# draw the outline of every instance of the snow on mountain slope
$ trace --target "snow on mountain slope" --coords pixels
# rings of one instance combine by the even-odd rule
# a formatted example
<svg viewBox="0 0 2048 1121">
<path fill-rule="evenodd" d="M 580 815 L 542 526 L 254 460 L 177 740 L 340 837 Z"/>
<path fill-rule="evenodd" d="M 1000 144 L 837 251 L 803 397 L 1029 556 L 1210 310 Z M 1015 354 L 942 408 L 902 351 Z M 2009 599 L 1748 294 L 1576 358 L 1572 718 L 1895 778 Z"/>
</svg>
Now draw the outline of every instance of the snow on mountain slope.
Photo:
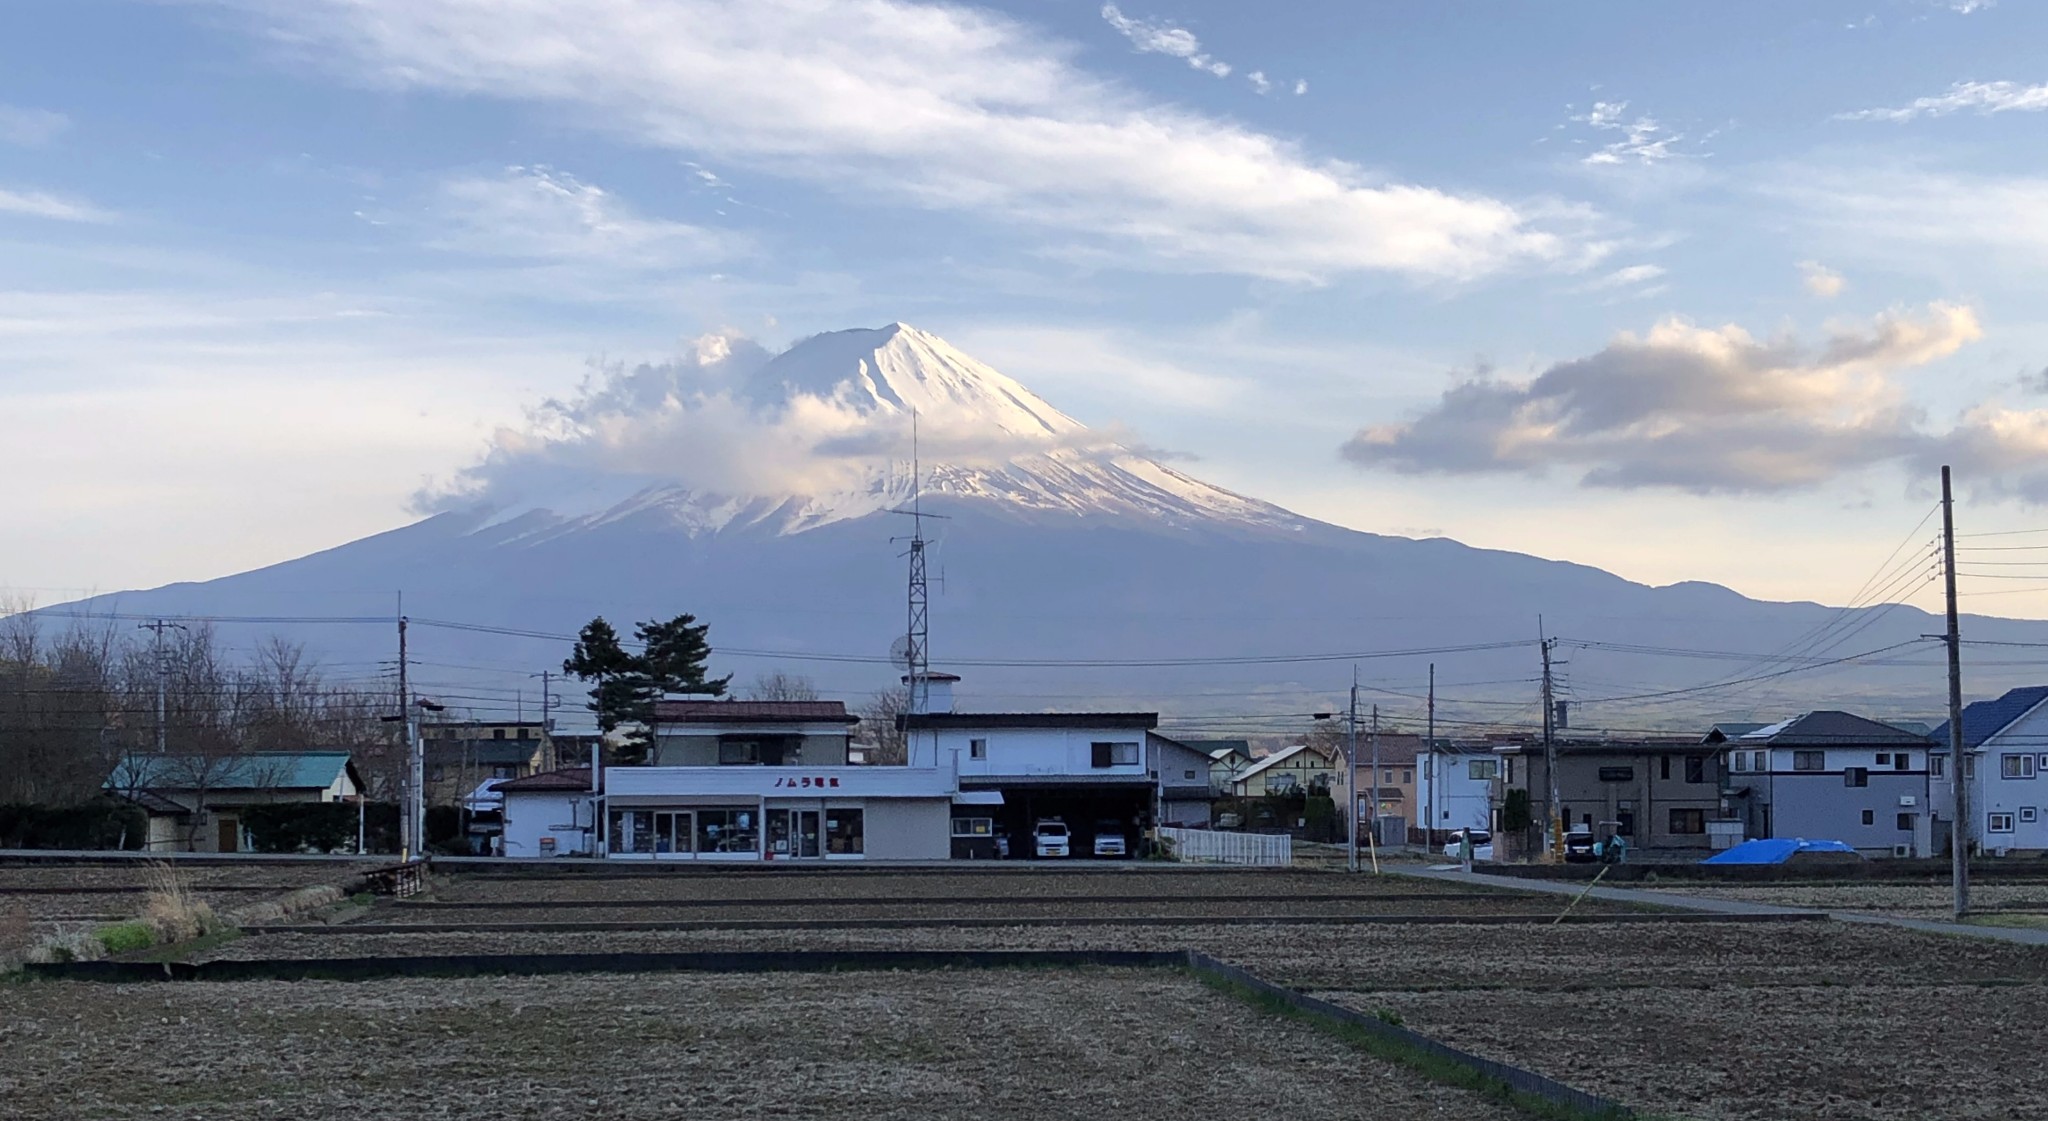
<svg viewBox="0 0 2048 1121">
<path fill-rule="evenodd" d="M 928 333 L 898 322 L 883 328 L 833 332 L 808 338 L 750 373 L 737 395 L 747 410 L 746 420 L 785 447 L 801 432 L 808 454 L 842 468 L 828 474 L 834 485 L 812 494 L 789 489 L 745 493 L 683 481 L 603 478 L 510 506 L 482 504 L 468 511 L 476 531 L 509 546 L 531 545 L 628 519 L 699 535 L 745 530 L 789 535 L 905 505 L 912 499 L 913 415 L 922 497 L 939 506 L 958 501 L 992 504 L 1011 517 L 1133 520 L 1164 528 L 1227 526 L 1242 532 L 1295 532 L 1320 523 L 1203 482 L 1123 446 L 1113 434 L 1091 430 L 1020 383 Z"/>
</svg>

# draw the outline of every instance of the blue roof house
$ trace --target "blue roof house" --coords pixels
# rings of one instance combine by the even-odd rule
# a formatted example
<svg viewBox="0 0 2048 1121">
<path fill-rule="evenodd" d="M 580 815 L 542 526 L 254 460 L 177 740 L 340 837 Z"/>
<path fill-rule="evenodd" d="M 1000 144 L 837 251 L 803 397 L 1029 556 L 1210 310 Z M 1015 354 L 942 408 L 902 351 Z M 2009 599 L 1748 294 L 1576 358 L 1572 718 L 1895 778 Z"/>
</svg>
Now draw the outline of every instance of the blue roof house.
<svg viewBox="0 0 2048 1121">
<path fill-rule="evenodd" d="M 149 814 L 149 851 L 238 852 L 248 848 L 241 824 L 241 811 L 252 804 L 355 801 L 363 787 L 361 777 L 347 751 L 304 751 L 207 754 L 132 754 L 118 763 L 104 784 L 106 791 L 139 804 Z"/>
<path fill-rule="evenodd" d="M 1969 792 L 1970 840 L 1978 851 L 1995 855 L 2048 853 L 2048 685 L 2013 689 L 1995 699 L 1973 702 L 1964 708 L 1961 720 L 1965 761 L 1963 769 Z M 1933 782 L 1930 792 L 1936 811 L 1945 818 L 1952 817 L 1954 768 L 1949 765 L 1950 728 L 1946 722 L 1934 731 Z"/>
</svg>

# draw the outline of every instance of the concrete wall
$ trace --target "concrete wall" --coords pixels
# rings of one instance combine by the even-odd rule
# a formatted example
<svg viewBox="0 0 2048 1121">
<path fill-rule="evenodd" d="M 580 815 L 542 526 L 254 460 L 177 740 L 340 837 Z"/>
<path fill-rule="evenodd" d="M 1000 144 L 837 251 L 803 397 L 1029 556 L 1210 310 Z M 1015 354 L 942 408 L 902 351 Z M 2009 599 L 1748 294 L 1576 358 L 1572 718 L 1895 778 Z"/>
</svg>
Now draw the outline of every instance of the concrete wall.
<svg viewBox="0 0 2048 1121">
<path fill-rule="evenodd" d="M 950 766 L 956 752 L 962 777 L 1040 775 L 1111 776 L 1145 775 L 1147 771 L 1146 732 L 1140 729 L 1013 729 L 992 728 L 976 730 L 938 730 L 938 766 Z M 1093 742 L 1131 743 L 1138 747 L 1131 764 L 1100 768 L 1093 766 Z M 913 762 L 928 763 L 932 733 L 921 730 L 913 732 Z M 974 759 L 971 746 L 974 739 L 986 740 L 986 757 Z"/>
<path fill-rule="evenodd" d="M 1175 799 L 1161 802 L 1161 823 L 1167 825 L 1207 825 L 1211 819 L 1212 803 L 1207 800 Z"/>
<path fill-rule="evenodd" d="M 866 859 L 915 860 L 945 860 L 951 857 L 950 823 L 951 819 L 951 799 L 876 799 L 865 803 L 864 846 Z"/>
<path fill-rule="evenodd" d="M 524 858 L 565 855 L 582 850 L 587 842 L 582 828 L 591 823 L 590 796 L 586 793 L 542 791 L 505 793 L 503 845 L 504 856 Z M 542 848 L 541 840 L 548 837 L 554 838 L 553 852 Z"/>
</svg>

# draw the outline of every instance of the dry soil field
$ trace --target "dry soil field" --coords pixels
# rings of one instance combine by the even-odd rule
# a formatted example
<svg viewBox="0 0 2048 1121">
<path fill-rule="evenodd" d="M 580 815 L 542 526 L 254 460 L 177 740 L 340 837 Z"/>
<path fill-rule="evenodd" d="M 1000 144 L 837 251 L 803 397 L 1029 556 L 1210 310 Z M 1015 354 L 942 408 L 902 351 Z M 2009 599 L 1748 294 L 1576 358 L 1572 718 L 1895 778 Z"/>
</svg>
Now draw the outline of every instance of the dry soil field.
<svg viewBox="0 0 2048 1121">
<path fill-rule="evenodd" d="M 1549 925 L 1565 899 L 1475 890 L 1394 876 L 1218 871 L 609 875 L 589 867 L 553 877 L 440 874 L 420 901 L 388 901 L 336 925 L 245 937 L 207 951 L 220 958 L 817 949 L 1197 949 L 1286 984 L 1664 1117 L 1719 1121 L 2048 1117 L 2048 1072 L 2034 1058 L 2048 987 L 2048 950 L 1838 922 L 1775 923 L 1640 921 L 1644 913 L 1582 904 L 1592 923 Z M 661 1057 L 686 1037 L 707 1050 L 670 1083 L 695 1088 L 714 1072 L 753 1069 L 794 1086 L 788 1117 L 851 1108 L 854 1116 L 932 1116 L 935 1087 L 968 1085 L 977 1107 L 1000 1072 L 1015 1071 L 1032 1093 L 1067 1094 L 1057 1116 L 1099 1116 L 1124 1090 L 1098 1053 L 1145 1067 L 1148 1043 L 1127 1055 L 1101 1042 L 1096 1005 L 1130 1012 L 1162 1048 L 1159 1067 L 1214 1094 L 1189 1096 L 1151 1082 L 1131 1099 L 1172 1104 L 1179 1115 L 1350 1116 L 1330 1099 L 1285 1098 L 1326 1059 L 1379 1079 L 1377 1059 L 1332 1043 L 1268 1045 L 1302 1030 L 1165 973 L 865 974 L 860 985 L 832 989 L 843 977 L 588 977 L 493 981 L 187 985 L 134 989 L 33 985 L 0 991 L 0 1001 L 70 990 L 80 1024 L 111 1014 L 100 1001 L 182 1002 L 167 1024 L 121 1019 L 122 1030 L 167 1029 L 180 1015 L 226 1033 L 220 1050 L 268 1055 L 338 1046 L 378 1049 L 386 1027 L 400 1038 L 445 1039 L 431 1072 L 519 1115 L 546 1115 L 515 1095 L 561 1084 L 566 1117 L 604 1090 L 589 1071 L 614 1071 L 608 1051 L 581 1065 L 583 1037 L 554 1038 L 552 1024 L 570 1024 L 628 1055 L 636 1032 Z M 861 1071 L 811 1033 L 856 1037 L 906 1016 L 952 1026 L 961 1042 L 919 1051 L 936 1065 L 903 1068 L 901 1097 L 846 1097 Z M 597 1010 L 641 992 L 668 994 L 678 1014 L 624 1019 L 617 1033 Z M 731 1044 L 751 1031 L 800 1042 L 810 1061 Z M 596 916 L 626 917 L 651 929 L 565 932 L 545 924 Z M 1180 1061 L 1183 1031 L 1226 1064 L 1210 1079 Z M 1377 1117 L 1434 1117 L 1447 1099 L 1405 1097 Z M 1422 926 L 1354 921 L 1391 914 L 1438 914 L 1454 921 Z M 736 1035 L 667 1035 L 720 1018 L 731 1017 Z M 832 925 L 833 918 L 904 918 L 901 929 Z M 944 917 L 1006 915 L 1018 924 L 950 926 Z M 406 1086 L 372 1072 L 370 1089 L 405 1102 Z M 1480 912 L 1525 915 L 1510 926 L 1456 921 Z M 688 928 L 690 921 L 736 916 L 748 929 Z M 326 1081 L 313 1079 L 304 1114 L 317 1119 Z M 1035 1051 L 1048 1033 L 1087 1053 Z M 264 999 L 286 1000 L 300 1020 L 264 1008 Z M 485 1075 L 516 1058 L 499 1091 Z M 99 1055 L 74 1035 L 59 1052 Z M 856 1054 L 889 1056 L 886 1043 L 860 1043 Z M 1088 920 L 1074 925 L 1042 925 L 1063 914 Z"/>
<path fill-rule="evenodd" d="M 1445 1088 L 1304 1026 L 1263 1015 L 1180 974 L 1156 970 L 990 971 L 986 972 L 591 976 L 420 981 L 217 983 L 135 986 L 47 983 L 0 989 L 0 1098 L 21 1121 L 90 1118 L 529 1118 L 1047 1118 L 1344 1117 L 1370 1101 L 1377 1117 L 1503 1121 L 1520 1115 L 1465 1091 Z"/>
</svg>

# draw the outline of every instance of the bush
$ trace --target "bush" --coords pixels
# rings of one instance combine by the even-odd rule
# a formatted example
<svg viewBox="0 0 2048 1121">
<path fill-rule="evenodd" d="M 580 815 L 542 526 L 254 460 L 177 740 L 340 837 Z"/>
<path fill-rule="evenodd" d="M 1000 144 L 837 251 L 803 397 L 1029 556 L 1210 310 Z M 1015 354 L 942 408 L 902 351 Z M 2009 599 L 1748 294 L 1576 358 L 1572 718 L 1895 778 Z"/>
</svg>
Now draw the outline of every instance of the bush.
<svg viewBox="0 0 2048 1121">
<path fill-rule="evenodd" d="M 147 840 L 148 817 L 140 807 L 117 799 L 103 798 L 74 806 L 0 805 L 0 847 L 32 849 L 141 849 Z"/>
<path fill-rule="evenodd" d="M 94 937 L 100 944 L 106 954 L 116 954 L 149 948 L 157 943 L 156 933 L 148 922 L 138 919 L 102 927 L 94 932 Z"/>
<path fill-rule="evenodd" d="M 248 806 L 240 811 L 240 820 L 257 852 L 276 853 L 354 851 L 358 827 L 358 808 L 353 802 L 287 803 Z M 397 851 L 399 810 L 395 804 L 373 803 L 363 808 L 362 821 L 369 851 Z"/>
</svg>

